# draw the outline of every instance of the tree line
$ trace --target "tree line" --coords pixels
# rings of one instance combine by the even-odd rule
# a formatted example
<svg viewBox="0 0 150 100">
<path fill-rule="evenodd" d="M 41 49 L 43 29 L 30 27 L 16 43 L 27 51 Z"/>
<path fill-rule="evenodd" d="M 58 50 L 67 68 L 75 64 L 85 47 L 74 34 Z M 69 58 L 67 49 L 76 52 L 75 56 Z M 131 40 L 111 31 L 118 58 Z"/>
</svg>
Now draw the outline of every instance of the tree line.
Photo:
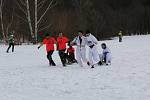
<svg viewBox="0 0 150 100">
<path fill-rule="evenodd" d="M 10 32 L 15 31 L 15 35 L 18 41 L 24 42 L 34 40 L 38 41 L 40 36 L 39 33 L 49 33 L 55 36 L 60 32 L 62 32 L 71 39 L 76 35 L 78 30 L 83 30 L 89 29 L 99 40 L 102 39 L 111 37 L 116 36 L 119 31 L 122 30 L 124 35 L 145 34 L 150 34 L 150 0 L 0 0 L 0 39 L 6 40 Z"/>
</svg>

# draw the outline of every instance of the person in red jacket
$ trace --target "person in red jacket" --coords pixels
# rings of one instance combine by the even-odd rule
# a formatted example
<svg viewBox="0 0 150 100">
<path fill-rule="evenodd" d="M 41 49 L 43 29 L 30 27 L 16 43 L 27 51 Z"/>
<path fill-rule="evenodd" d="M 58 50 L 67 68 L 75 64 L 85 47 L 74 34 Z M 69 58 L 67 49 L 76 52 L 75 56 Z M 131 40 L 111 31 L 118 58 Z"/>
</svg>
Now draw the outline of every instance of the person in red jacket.
<svg viewBox="0 0 150 100">
<path fill-rule="evenodd" d="M 75 54 L 73 53 L 75 53 L 75 49 L 69 44 L 69 48 L 67 50 L 67 59 L 69 64 L 71 64 L 77 62 L 75 58 Z"/>
<path fill-rule="evenodd" d="M 49 59 L 49 65 L 52 66 L 56 66 L 56 65 L 53 60 L 52 57 L 52 55 L 54 51 L 54 45 L 56 42 L 55 38 L 51 37 L 50 34 L 46 34 L 46 36 L 43 40 L 43 41 L 40 45 L 39 47 L 38 45 L 38 49 L 45 44 L 46 45 L 47 57 L 48 61 Z"/>
<path fill-rule="evenodd" d="M 66 36 L 65 38 L 62 33 L 59 33 L 59 37 L 57 39 L 57 50 L 59 51 L 59 55 L 62 63 L 64 67 L 65 65 L 66 67 L 66 59 L 65 55 L 66 47 L 66 42 L 67 44 L 69 40 Z"/>
</svg>

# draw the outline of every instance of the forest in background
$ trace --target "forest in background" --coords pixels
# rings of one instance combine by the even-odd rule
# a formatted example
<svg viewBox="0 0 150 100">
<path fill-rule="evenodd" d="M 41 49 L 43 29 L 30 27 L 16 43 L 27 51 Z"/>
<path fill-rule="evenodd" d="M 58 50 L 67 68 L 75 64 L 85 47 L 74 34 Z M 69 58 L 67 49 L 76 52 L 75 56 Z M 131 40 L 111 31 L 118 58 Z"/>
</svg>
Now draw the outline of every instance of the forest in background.
<svg viewBox="0 0 150 100">
<path fill-rule="evenodd" d="M 84 30 L 89 29 L 99 40 L 116 36 L 119 31 L 122 30 L 124 35 L 146 34 L 150 34 L 150 0 L 0 0 L 0 40 L 6 40 L 10 32 L 15 31 L 15 36 L 18 42 L 27 42 L 32 40 L 33 38 L 38 41 L 42 34 L 49 33 L 57 37 L 59 32 L 63 32 L 67 37 L 72 38 L 77 35 L 77 30 Z"/>
</svg>

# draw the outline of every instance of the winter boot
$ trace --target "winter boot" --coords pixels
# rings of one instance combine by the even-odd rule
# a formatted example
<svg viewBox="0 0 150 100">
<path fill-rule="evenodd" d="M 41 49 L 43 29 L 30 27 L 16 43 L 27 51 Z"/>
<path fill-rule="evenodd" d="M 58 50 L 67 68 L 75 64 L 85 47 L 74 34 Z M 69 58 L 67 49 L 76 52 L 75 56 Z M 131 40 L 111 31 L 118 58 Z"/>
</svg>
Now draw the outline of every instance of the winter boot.
<svg viewBox="0 0 150 100">
<path fill-rule="evenodd" d="M 94 68 L 94 66 L 93 64 L 91 68 Z"/>
</svg>

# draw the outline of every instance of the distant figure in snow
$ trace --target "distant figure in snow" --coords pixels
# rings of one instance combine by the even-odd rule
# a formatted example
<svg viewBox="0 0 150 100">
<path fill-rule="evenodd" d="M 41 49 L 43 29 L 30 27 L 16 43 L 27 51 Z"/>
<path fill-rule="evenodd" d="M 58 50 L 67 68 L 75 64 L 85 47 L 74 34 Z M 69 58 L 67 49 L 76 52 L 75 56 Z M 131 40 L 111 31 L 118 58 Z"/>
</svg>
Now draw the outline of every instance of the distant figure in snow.
<svg viewBox="0 0 150 100">
<path fill-rule="evenodd" d="M 9 53 L 9 50 L 12 46 L 12 52 L 14 52 L 14 49 L 15 41 L 13 33 L 15 32 L 11 33 L 8 39 L 9 46 L 6 52 Z"/>
<path fill-rule="evenodd" d="M 66 43 L 68 43 L 69 39 L 67 37 L 63 36 L 63 33 L 59 33 L 59 37 L 57 39 L 57 50 L 58 50 L 61 61 L 64 67 L 66 66 L 66 59 L 65 55 L 66 47 Z"/>
<path fill-rule="evenodd" d="M 67 50 L 66 56 L 68 57 L 66 57 L 68 61 L 68 64 L 71 64 L 76 62 L 75 56 L 74 52 L 75 54 L 75 50 L 74 47 L 71 46 L 69 42 L 68 46 L 69 44 L 69 48 Z"/>
<path fill-rule="evenodd" d="M 94 68 L 94 65 L 97 64 L 98 64 L 99 60 L 100 62 L 99 55 L 97 48 L 98 41 L 95 36 L 94 37 L 88 29 L 86 32 L 86 43 L 88 47 L 89 45 L 89 56 L 88 54 L 89 58 L 89 62 L 91 66 L 91 68 Z"/>
<path fill-rule="evenodd" d="M 55 38 L 51 37 L 50 34 L 47 33 L 45 38 L 44 38 L 42 43 L 41 43 L 39 47 L 38 45 L 38 49 L 45 44 L 46 45 L 47 57 L 48 61 L 49 59 L 49 65 L 52 66 L 56 66 L 56 65 L 53 60 L 52 57 L 52 55 L 54 51 L 54 45 L 56 42 Z"/>
<path fill-rule="evenodd" d="M 99 65 L 107 64 L 106 65 L 112 64 L 111 63 L 111 54 L 110 50 L 106 45 L 105 43 L 102 43 L 101 46 L 103 50 L 102 54 L 100 54 L 100 60 Z"/>
<path fill-rule="evenodd" d="M 119 42 L 122 42 L 122 39 L 123 35 L 121 30 L 118 34 L 119 40 Z"/>
</svg>

